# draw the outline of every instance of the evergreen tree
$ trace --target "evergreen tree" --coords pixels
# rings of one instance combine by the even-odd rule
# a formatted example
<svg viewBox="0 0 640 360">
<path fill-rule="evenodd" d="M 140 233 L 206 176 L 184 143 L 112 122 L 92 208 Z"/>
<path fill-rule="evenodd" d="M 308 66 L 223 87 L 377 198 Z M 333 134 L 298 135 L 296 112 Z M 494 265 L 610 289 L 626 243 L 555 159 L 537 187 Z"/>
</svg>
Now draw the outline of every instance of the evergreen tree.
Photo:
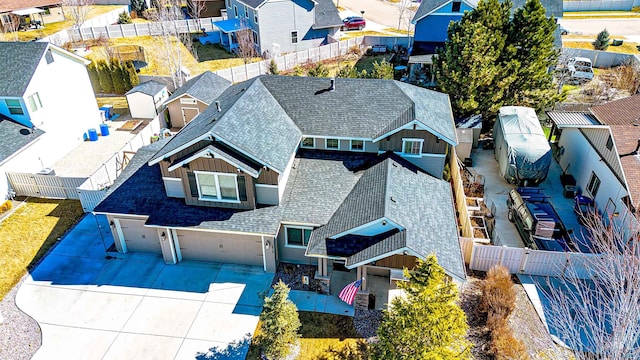
<svg viewBox="0 0 640 360">
<path fill-rule="evenodd" d="M 288 299 L 289 289 L 281 280 L 274 287 L 274 292 L 272 296 L 265 298 L 264 303 L 263 310 L 260 316 L 260 333 L 257 337 L 256 340 L 266 356 L 271 359 L 280 359 L 286 356 L 290 351 L 290 345 L 296 342 L 299 336 L 298 331 L 301 325 L 295 304 Z"/>
<path fill-rule="evenodd" d="M 127 71 L 129 79 L 129 84 L 133 87 L 139 84 L 139 77 L 134 65 L 132 61 L 126 61 L 125 63 L 125 67 Z"/>
<path fill-rule="evenodd" d="M 98 73 L 99 81 L 101 89 L 103 93 L 111 94 L 114 93 L 114 87 L 109 68 L 105 61 L 99 61 L 96 65 Z"/>
<path fill-rule="evenodd" d="M 357 78 L 358 74 L 354 66 L 350 65 L 347 65 L 343 67 L 337 72 L 336 77 L 343 78 Z"/>
<path fill-rule="evenodd" d="M 503 54 L 507 45 L 511 1 L 505 1 L 501 3 L 497 0 L 480 0 L 477 8 L 473 11 L 465 13 L 460 21 L 451 23 L 448 30 L 448 39 L 445 43 L 444 49 L 440 49 L 434 60 L 434 69 L 439 90 L 449 94 L 455 116 L 460 118 L 479 113 L 488 118 L 498 110 L 504 103 L 505 91 L 514 79 L 514 63 L 510 62 L 504 63 Z"/>
<path fill-rule="evenodd" d="M 124 11 L 123 12 L 119 14 L 118 20 L 117 23 L 120 24 L 129 24 L 133 21 L 132 20 L 128 12 Z"/>
<path fill-rule="evenodd" d="M 609 33 L 606 28 L 599 33 L 598 34 L 596 40 L 592 44 L 595 50 L 599 50 L 603 51 L 607 50 L 607 49 L 610 44 L 610 37 Z"/>
<path fill-rule="evenodd" d="M 130 5 L 131 3 L 131 10 L 136 12 L 139 17 L 141 15 L 143 11 L 147 9 L 146 1 L 144 0 L 131 0 Z"/>
<path fill-rule="evenodd" d="M 406 298 L 396 297 L 387 311 L 383 312 L 383 320 L 378 330 L 379 342 L 373 345 L 373 360 L 445 359 L 471 359 L 471 343 L 465 339 L 468 327 L 465 314 L 456 303 L 458 297 L 457 286 L 448 279 L 442 267 L 438 265 L 436 257 L 432 254 L 424 261 L 419 261 L 414 270 L 410 272 L 405 269 L 405 275 L 409 281 L 399 283 L 399 287 L 405 291 Z"/>
<path fill-rule="evenodd" d="M 509 41 L 510 47 L 506 55 L 518 63 L 517 75 L 511 83 L 506 95 L 507 105 L 513 105 L 526 106 L 541 110 L 548 107 L 561 100 L 562 96 L 558 92 L 553 83 L 553 73 L 548 70 L 557 64 L 559 54 L 554 45 L 554 37 L 549 35 L 554 33 L 557 26 L 554 19 L 545 17 L 546 10 L 539 0 L 527 0 L 524 6 L 516 11 L 511 22 Z"/>
<path fill-rule="evenodd" d="M 308 72 L 307 75 L 311 77 L 329 77 L 329 71 L 327 67 L 322 63 L 318 63 L 315 67 L 311 68 Z"/>
<path fill-rule="evenodd" d="M 123 74 L 123 70 L 122 63 L 118 60 L 112 60 L 109 67 L 110 75 L 112 79 L 114 91 L 117 94 L 124 94 L 125 92 L 126 85 Z"/>
<path fill-rule="evenodd" d="M 373 69 L 369 77 L 376 79 L 393 79 L 394 72 L 393 65 L 384 60 L 379 63 L 376 60 L 373 64 Z"/>
<path fill-rule="evenodd" d="M 274 59 L 271 59 L 269 63 L 269 66 L 268 73 L 272 75 L 278 75 L 279 72 L 277 64 Z"/>
<path fill-rule="evenodd" d="M 98 94 L 103 92 L 101 88 L 100 83 L 98 72 L 98 70 L 96 67 L 96 63 L 92 61 L 87 67 L 88 74 L 91 82 L 94 93 Z"/>
</svg>

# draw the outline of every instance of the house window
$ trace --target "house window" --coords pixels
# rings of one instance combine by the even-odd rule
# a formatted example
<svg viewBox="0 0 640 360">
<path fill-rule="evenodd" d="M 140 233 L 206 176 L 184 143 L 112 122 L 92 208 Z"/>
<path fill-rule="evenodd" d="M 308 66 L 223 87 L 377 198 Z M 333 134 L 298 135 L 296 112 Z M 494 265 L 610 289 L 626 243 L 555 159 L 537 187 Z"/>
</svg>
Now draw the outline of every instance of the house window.
<svg viewBox="0 0 640 360">
<path fill-rule="evenodd" d="M 257 10 L 255 10 L 254 13 L 254 21 L 257 25 L 258 21 L 258 17 Z"/>
<path fill-rule="evenodd" d="M 600 184 L 600 180 L 594 172 L 592 172 L 591 175 L 590 179 L 587 185 L 587 191 L 591 194 L 594 199 L 598 191 Z"/>
<path fill-rule="evenodd" d="M 286 246 L 293 247 L 306 247 L 308 244 L 312 229 L 311 228 L 295 227 L 291 227 L 285 226 L 285 240 Z"/>
<path fill-rule="evenodd" d="M 247 18 L 249 17 L 248 7 L 245 4 L 244 6 L 244 17 Z"/>
<path fill-rule="evenodd" d="M 291 34 L 291 43 L 294 44 L 298 43 L 298 32 L 296 31 L 292 31 Z"/>
<path fill-rule="evenodd" d="M 237 176 L 236 174 L 203 172 L 195 172 L 197 182 L 198 194 L 199 200 L 227 201 L 228 202 L 239 202 Z"/>
<path fill-rule="evenodd" d="M 24 112 L 21 105 L 19 100 L 17 99 L 5 99 L 5 102 L 10 114 L 18 115 L 22 115 L 25 113 Z"/>
<path fill-rule="evenodd" d="M 254 31 L 252 31 L 253 38 L 253 42 L 254 44 L 258 44 L 258 33 Z"/>
<path fill-rule="evenodd" d="M 461 11 L 461 2 L 459 1 L 454 1 L 452 4 L 452 12 L 456 13 Z"/>
<path fill-rule="evenodd" d="M 328 149 L 336 149 L 336 150 L 340 148 L 339 143 L 339 139 L 326 139 L 325 142 L 325 148 Z"/>
<path fill-rule="evenodd" d="M 183 104 L 197 104 L 197 100 L 192 98 L 180 98 L 180 103 Z"/>
<path fill-rule="evenodd" d="M 611 135 L 610 134 L 606 143 L 606 148 L 611 151 L 613 146 L 613 140 Z"/>
<path fill-rule="evenodd" d="M 424 140 L 422 139 L 403 139 L 403 143 L 402 150 L 403 154 L 408 155 L 420 155 L 422 151 L 422 148 Z"/>
<path fill-rule="evenodd" d="M 32 95 L 27 98 L 31 112 L 34 112 L 43 107 L 38 93 L 36 93 Z"/>
<path fill-rule="evenodd" d="M 234 12 L 236 19 L 238 16 L 238 10 L 236 5 L 234 5 Z"/>
<path fill-rule="evenodd" d="M 350 146 L 352 151 L 364 151 L 364 141 L 362 140 L 351 140 L 351 146 Z"/>
<path fill-rule="evenodd" d="M 45 56 L 45 57 L 47 64 L 50 64 L 54 62 L 54 59 L 51 51 L 50 49 L 46 51 Z"/>
<path fill-rule="evenodd" d="M 315 138 L 311 137 L 305 137 L 307 138 L 303 138 L 301 145 L 302 148 L 315 148 Z"/>
</svg>

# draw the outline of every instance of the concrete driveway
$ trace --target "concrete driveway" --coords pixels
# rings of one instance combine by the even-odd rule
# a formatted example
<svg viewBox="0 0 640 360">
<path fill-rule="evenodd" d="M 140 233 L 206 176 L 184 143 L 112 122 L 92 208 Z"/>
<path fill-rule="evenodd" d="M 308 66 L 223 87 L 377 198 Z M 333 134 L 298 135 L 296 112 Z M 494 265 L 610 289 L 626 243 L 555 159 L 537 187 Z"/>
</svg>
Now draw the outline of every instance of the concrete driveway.
<svg viewBox="0 0 640 360">
<path fill-rule="evenodd" d="M 42 329 L 43 343 L 33 359 L 244 359 L 263 305 L 258 294 L 269 289 L 274 274 L 264 273 L 261 268 L 237 265 L 193 262 L 183 262 L 177 265 L 165 265 L 160 256 L 141 254 L 128 254 L 114 258 L 105 258 L 105 250 L 93 216 L 88 214 L 62 241 L 30 275 L 18 292 L 16 302 L 19 308 L 38 321 Z M 104 242 L 108 247 L 110 238 Z"/>
</svg>

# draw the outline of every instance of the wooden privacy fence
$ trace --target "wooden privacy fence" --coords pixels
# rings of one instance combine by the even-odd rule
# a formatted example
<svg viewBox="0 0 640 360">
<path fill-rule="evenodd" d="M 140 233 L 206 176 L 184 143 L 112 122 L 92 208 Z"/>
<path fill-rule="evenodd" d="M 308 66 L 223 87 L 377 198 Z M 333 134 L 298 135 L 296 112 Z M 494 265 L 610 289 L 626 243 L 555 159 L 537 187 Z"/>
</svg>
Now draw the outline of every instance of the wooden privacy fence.
<svg viewBox="0 0 640 360">
<path fill-rule="evenodd" d="M 52 175 L 48 175 L 25 173 L 14 173 L 8 172 L 7 176 L 13 190 L 18 196 L 40 197 L 49 198 L 72 199 L 79 199 L 76 188 L 86 181 L 86 178 L 72 177 L 63 177 Z"/>
<path fill-rule="evenodd" d="M 486 271 L 496 265 L 504 265 L 512 274 L 521 274 L 558 277 L 570 276 L 585 279 L 592 278 L 595 274 L 590 265 L 600 260 L 600 256 L 596 254 L 534 250 L 526 248 L 516 248 L 504 246 L 486 245 L 477 244 L 470 238 L 460 237 L 460 244 L 465 262 L 471 270 Z"/>
</svg>

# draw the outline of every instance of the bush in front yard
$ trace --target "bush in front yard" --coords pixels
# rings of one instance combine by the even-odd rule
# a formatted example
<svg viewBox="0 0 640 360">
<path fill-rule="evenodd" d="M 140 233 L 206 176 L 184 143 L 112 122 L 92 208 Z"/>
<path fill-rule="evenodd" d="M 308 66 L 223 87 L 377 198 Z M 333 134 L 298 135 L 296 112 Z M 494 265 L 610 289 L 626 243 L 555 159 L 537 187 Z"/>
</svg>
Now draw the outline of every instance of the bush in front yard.
<svg viewBox="0 0 640 360">
<path fill-rule="evenodd" d="M 1 215 L 11 210 L 13 206 L 12 202 L 10 200 L 6 200 L 5 202 L 0 205 L 0 215 Z"/>
<path fill-rule="evenodd" d="M 287 298 L 290 290 L 286 284 L 280 280 L 274 287 L 274 294 L 270 297 L 266 297 L 264 301 L 263 311 L 260 316 L 260 322 L 261 322 L 259 334 L 256 339 L 258 345 L 269 359 L 280 359 L 288 355 L 291 349 L 291 345 L 297 341 L 299 337 L 298 331 L 301 325 L 298 315 L 297 308 L 293 302 Z"/>
<path fill-rule="evenodd" d="M 496 328 L 494 328 L 491 334 L 490 352 L 493 354 L 496 360 L 520 360 L 529 359 L 529 356 L 526 350 L 524 343 L 514 337 L 511 329 L 505 319 L 499 323 Z"/>
<path fill-rule="evenodd" d="M 488 271 L 486 279 L 483 284 L 482 291 L 481 307 L 482 311 L 487 313 L 487 326 L 492 330 L 498 326 L 502 321 L 507 319 L 515 308 L 516 298 L 516 294 L 509 270 L 502 266 L 494 266 Z"/>
</svg>

